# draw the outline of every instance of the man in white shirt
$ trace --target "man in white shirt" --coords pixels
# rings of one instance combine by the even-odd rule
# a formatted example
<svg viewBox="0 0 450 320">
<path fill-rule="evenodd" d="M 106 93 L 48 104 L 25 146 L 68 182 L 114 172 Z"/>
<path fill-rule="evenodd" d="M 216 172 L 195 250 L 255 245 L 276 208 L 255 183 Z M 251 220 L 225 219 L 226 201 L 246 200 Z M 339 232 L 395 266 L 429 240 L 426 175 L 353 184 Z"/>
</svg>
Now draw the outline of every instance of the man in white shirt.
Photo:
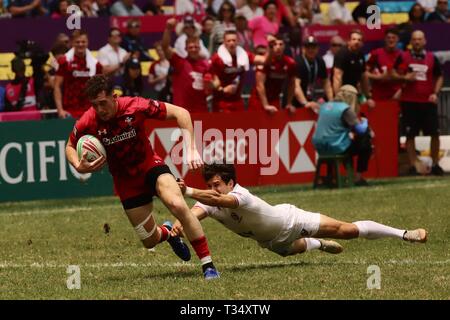
<svg viewBox="0 0 450 320">
<path fill-rule="evenodd" d="M 178 182 L 182 192 L 187 196 L 198 201 L 190 210 L 201 220 L 209 216 L 217 220 L 230 230 L 244 237 L 249 237 L 257 241 L 260 246 L 268 249 L 282 256 L 293 255 L 316 249 L 331 253 L 340 253 L 344 249 L 336 242 L 317 238 L 353 239 L 359 237 L 369 239 L 376 239 L 390 237 L 401 239 L 411 242 L 425 243 L 427 239 L 427 233 L 425 229 L 407 230 L 394 228 L 371 221 L 359 221 L 351 223 L 336 220 L 322 214 L 304 211 L 290 204 L 280 204 L 273 206 L 264 201 L 236 183 L 235 167 L 231 164 L 213 164 L 204 166 L 203 176 L 209 190 L 203 190 L 187 187 L 182 180 Z M 181 224 L 177 220 L 173 226 L 172 232 L 173 236 L 181 234 L 182 229 Z"/>
<path fill-rule="evenodd" d="M 103 68 L 103 73 L 107 75 L 120 76 L 123 74 L 125 62 L 129 59 L 131 54 L 119 46 L 122 40 L 120 30 L 116 28 L 111 28 L 109 34 L 108 40 L 108 44 L 99 49 L 97 56 L 98 61 L 102 64 Z"/>
<path fill-rule="evenodd" d="M 345 5 L 345 0 L 335 0 L 329 5 L 329 9 L 328 13 L 329 19 L 330 24 L 335 25 L 349 24 L 353 23 L 353 19 L 351 14 L 349 10 Z"/>
</svg>

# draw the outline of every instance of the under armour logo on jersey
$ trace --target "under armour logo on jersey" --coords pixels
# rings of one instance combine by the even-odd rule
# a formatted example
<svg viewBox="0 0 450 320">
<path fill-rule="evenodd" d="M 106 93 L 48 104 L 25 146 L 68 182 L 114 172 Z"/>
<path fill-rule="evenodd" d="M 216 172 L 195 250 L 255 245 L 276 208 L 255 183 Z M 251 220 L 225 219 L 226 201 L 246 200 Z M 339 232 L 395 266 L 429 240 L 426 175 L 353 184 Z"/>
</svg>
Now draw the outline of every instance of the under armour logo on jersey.
<svg viewBox="0 0 450 320">
<path fill-rule="evenodd" d="M 105 129 L 101 130 L 98 130 L 98 135 L 106 135 L 107 134 L 107 130 Z"/>
</svg>

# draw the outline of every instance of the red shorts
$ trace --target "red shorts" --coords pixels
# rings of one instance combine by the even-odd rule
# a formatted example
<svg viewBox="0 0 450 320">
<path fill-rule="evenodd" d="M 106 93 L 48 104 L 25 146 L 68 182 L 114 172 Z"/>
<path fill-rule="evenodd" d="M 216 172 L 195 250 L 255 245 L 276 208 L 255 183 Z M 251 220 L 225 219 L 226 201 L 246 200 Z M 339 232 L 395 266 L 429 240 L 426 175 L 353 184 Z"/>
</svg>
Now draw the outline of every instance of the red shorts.
<svg viewBox="0 0 450 320">
<path fill-rule="evenodd" d="M 214 106 L 213 110 L 217 112 L 227 112 L 244 111 L 245 109 L 244 101 L 241 99 L 233 101 L 221 100 L 218 99 L 214 100 Z"/>
<path fill-rule="evenodd" d="M 159 165 L 151 167 L 147 172 L 133 177 L 127 178 L 119 177 L 121 178 L 113 177 L 115 190 L 121 201 L 124 209 L 130 209 L 142 206 L 152 202 L 153 197 L 157 195 L 156 190 L 156 182 L 159 176 L 165 173 L 169 173 L 172 174 L 168 166 L 164 164 L 163 165 L 159 164 Z"/>
</svg>

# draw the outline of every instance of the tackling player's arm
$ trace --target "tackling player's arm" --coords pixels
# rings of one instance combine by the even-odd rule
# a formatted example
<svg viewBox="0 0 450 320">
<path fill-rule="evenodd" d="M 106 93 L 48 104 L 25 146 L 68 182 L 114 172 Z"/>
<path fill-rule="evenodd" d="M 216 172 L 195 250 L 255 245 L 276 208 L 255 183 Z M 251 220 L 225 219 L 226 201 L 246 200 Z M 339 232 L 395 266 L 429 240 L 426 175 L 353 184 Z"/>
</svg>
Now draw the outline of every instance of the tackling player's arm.
<svg viewBox="0 0 450 320">
<path fill-rule="evenodd" d="M 193 170 L 201 168 L 203 166 L 203 162 L 197 150 L 195 142 L 195 138 L 190 113 L 185 109 L 169 103 L 165 103 L 167 113 L 166 120 L 176 120 L 177 123 L 180 129 L 182 129 L 183 139 L 187 143 L 188 157 L 188 161 L 189 169 Z"/>
<path fill-rule="evenodd" d="M 239 207 L 239 202 L 236 197 L 229 194 L 222 194 L 214 190 L 205 190 L 188 187 L 185 183 L 183 179 L 177 179 L 177 182 L 183 194 L 206 205 L 216 207 L 231 208 L 235 209 Z"/>
<path fill-rule="evenodd" d="M 191 207 L 191 211 L 197 218 L 200 221 L 207 217 L 208 215 L 206 211 L 202 208 L 197 206 Z M 170 231 L 171 236 L 182 236 L 183 228 L 181 222 L 177 219 L 173 224 L 171 232 Z"/>
</svg>

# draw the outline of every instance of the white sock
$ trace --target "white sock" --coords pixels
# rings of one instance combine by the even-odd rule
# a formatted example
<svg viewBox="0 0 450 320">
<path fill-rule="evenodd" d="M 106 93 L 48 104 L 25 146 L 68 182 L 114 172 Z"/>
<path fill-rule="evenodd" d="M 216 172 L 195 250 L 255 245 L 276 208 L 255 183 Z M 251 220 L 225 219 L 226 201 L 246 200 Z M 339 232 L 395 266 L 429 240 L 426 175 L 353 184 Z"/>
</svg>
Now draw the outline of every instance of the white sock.
<svg viewBox="0 0 450 320">
<path fill-rule="evenodd" d="M 310 251 L 315 249 L 319 249 L 321 246 L 321 242 L 319 240 L 312 238 L 304 238 L 304 239 L 306 243 L 306 251 Z"/>
<path fill-rule="evenodd" d="M 201 265 L 205 265 L 204 264 L 212 262 L 212 260 L 211 256 L 207 256 L 203 258 L 199 261 L 201 261 Z"/>
<path fill-rule="evenodd" d="M 404 234 L 405 230 L 402 230 L 387 226 L 381 224 L 373 221 L 358 221 L 353 223 L 359 228 L 359 237 L 369 239 L 376 239 L 390 237 L 398 238 L 402 239 Z"/>
</svg>

